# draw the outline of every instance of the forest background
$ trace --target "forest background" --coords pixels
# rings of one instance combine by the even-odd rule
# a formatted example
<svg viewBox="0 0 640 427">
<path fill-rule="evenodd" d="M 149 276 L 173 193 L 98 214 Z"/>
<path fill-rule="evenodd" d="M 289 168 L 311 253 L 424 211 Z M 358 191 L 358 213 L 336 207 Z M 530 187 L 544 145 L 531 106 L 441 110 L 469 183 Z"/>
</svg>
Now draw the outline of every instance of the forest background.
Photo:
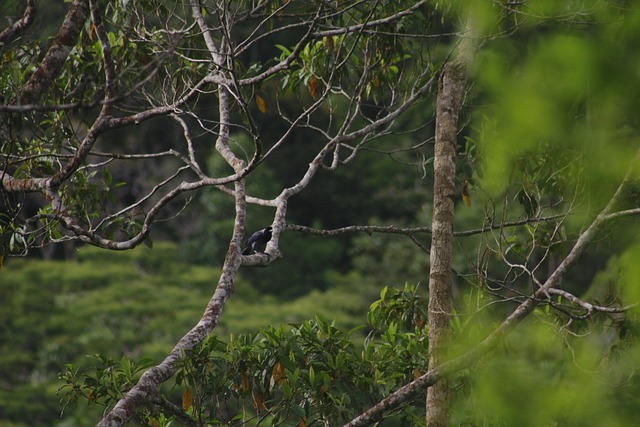
<svg viewBox="0 0 640 427">
<path fill-rule="evenodd" d="M 637 341 L 637 309 L 627 307 L 638 300 L 636 211 L 640 192 L 634 165 L 640 92 L 640 9 L 628 2 L 487 2 L 483 7 L 464 2 L 426 2 L 413 18 L 386 30 L 409 35 L 430 31 L 413 46 L 379 44 L 378 72 L 362 90 L 361 122 L 374 121 L 394 108 L 385 87 L 410 93 L 410 62 L 418 64 L 416 52 L 428 59 L 424 80 L 439 75 L 442 64 L 454 57 L 461 38 L 476 40 L 479 53 L 469 67 L 456 150 L 454 247 L 452 261 L 454 314 L 452 328 L 459 354 L 494 328 L 553 272 L 624 181 L 616 207 L 622 220 L 601 229 L 579 261 L 562 279 L 564 292 L 552 294 L 488 356 L 452 376 L 451 425 L 632 425 L 640 405 L 640 348 Z M 0 426 L 92 425 L 134 382 L 145 368 L 159 362 L 200 318 L 222 269 L 234 228 L 234 199 L 212 185 L 164 206 L 163 216 L 133 250 L 118 253 L 84 244 L 50 225 L 29 229 L 25 217 L 50 215 L 43 200 L 10 193 L 4 185 L 2 207 L 2 269 L 0 273 Z M 379 358 L 389 366 L 376 366 L 375 392 L 359 390 L 365 397 L 333 417 L 344 421 L 427 370 L 425 340 L 432 203 L 436 85 L 339 168 L 319 168 L 307 187 L 288 202 L 287 225 L 277 242 L 283 256 L 263 267 L 242 266 L 231 297 L 205 349 L 223 352 L 242 349 L 256 353 L 260 340 L 281 340 L 290 333 L 312 332 L 321 345 L 328 335 L 358 355 L 380 342 Z M 202 402 L 200 415 L 189 399 L 211 398 L 214 385 L 195 382 L 184 365 L 178 378 L 164 385 L 163 393 L 178 406 L 136 415 L 135 423 L 155 425 L 201 422 L 208 416 L 232 423 L 321 423 L 308 396 L 290 404 L 286 418 L 259 416 L 271 403 L 258 398 L 247 369 L 228 372 L 227 392 L 246 405 L 215 411 Z M 132 167 L 120 161 L 76 177 L 77 212 L 119 211 L 146 194 L 176 170 L 176 160 L 164 155 Z M 255 88 L 248 108 L 263 141 L 277 141 L 282 130 L 281 117 L 294 117 L 299 106 L 311 106 L 320 96 L 326 70 L 306 70 L 286 81 L 273 79 Z M 316 122 L 297 130 L 248 176 L 247 193 L 268 200 L 301 177 L 324 142 L 316 142 Z M 69 2 L 39 2 L 31 34 L 3 46 L 3 96 L 6 106 L 29 76 L 28 61 L 41 56 L 68 13 Z M 186 129 L 165 116 L 101 135 L 96 151 L 109 147 L 159 153 L 177 149 Z M 40 115 L 30 143 L 63 135 L 78 124 L 60 118 L 67 109 L 53 109 Z M 250 64 L 271 64 L 293 53 L 302 31 L 271 42 L 272 49 L 250 51 Z M 192 139 L 208 174 L 219 177 L 230 171 L 203 132 Z M 422 395 L 388 415 L 387 425 L 421 424 L 425 410 Z M 129 211 L 110 233 L 123 240 L 139 236 L 145 212 Z M 272 223 L 274 206 L 247 206 L 246 235 Z M 111 42 L 143 64 L 151 63 L 150 53 L 110 34 Z M 254 150 L 251 131 L 231 133 L 235 152 L 249 154 Z M 88 64 L 85 74 L 72 81 L 92 96 L 100 85 Z M 0 15 L 16 20 L 31 2 L 15 1 L 0 5 Z M 3 171 L 10 170 L 20 150 L 3 138 Z M 306 368 L 306 380 L 325 396 L 337 381 L 329 373 L 319 386 Z M 97 46 L 98 29 L 87 21 L 82 30 L 82 44 Z M 206 117 L 215 94 L 204 91 L 193 110 Z M 278 362 L 255 374 L 281 386 Z M 45 161 L 27 168 L 31 177 L 45 176 L 55 167 Z M 311 65 L 330 48 L 326 40 L 307 53 Z M 110 17 L 126 12 L 129 2 L 111 2 Z M 88 47 L 71 58 L 83 65 L 93 52 Z M 349 105 L 338 102 L 320 111 L 326 117 Z M 373 1 L 382 14 L 399 5 Z M 466 32 L 469 15 L 479 34 Z M 160 9 L 173 2 L 146 2 Z M 350 406 L 335 398 L 333 406 Z M 6 107 L 6 118 L 16 114 Z"/>
</svg>

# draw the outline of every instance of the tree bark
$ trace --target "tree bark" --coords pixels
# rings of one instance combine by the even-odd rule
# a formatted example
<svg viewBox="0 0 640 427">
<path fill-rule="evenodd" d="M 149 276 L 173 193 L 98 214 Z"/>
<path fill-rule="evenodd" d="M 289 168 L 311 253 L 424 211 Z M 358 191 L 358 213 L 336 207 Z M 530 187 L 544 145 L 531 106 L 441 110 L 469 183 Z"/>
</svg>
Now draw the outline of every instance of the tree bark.
<svg viewBox="0 0 640 427">
<path fill-rule="evenodd" d="M 21 104 L 29 104 L 36 103 L 58 75 L 72 48 L 75 44 L 84 25 L 89 16 L 89 7 L 88 0 L 75 0 L 72 4 L 69 11 L 52 44 L 39 67 L 34 72 L 23 88 L 18 98 L 14 103 Z"/>
<path fill-rule="evenodd" d="M 2 52 L 6 49 L 6 45 L 13 39 L 23 33 L 33 22 L 36 12 L 36 5 L 35 0 L 27 0 L 25 7 L 25 10 L 22 17 L 0 32 L 0 52 Z"/>
<path fill-rule="evenodd" d="M 466 79 L 462 62 L 455 61 L 445 65 L 440 79 L 436 107 L 435 153 L 434 162 L 434 204 L 432 222 L 432 234 L 430 258 L 428 320 L 429 330 L 429 364 L 430 368 L 440 365 L 445 362 L 447 349 L 450 337 L 451 287 L 451 267 L 454 211 L 455 177 L 455 160 L 458 113 L 461 107 Z M 430 427 L 444 427 L 448 426 L 449 384 L 444 378 L 428 389 L 426 401 L 426 425 Z"/>
</svg>

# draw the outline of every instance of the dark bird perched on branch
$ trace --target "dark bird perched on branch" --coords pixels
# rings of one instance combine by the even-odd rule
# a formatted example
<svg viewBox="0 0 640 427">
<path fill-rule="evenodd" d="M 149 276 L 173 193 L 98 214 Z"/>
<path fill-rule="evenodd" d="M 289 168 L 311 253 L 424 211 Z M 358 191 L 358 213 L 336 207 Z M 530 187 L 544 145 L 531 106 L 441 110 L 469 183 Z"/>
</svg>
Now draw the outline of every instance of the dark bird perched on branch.
<svg viewBox="0 0 640 427">
<path fill-rule="evenodd" d="M 246 241 L 246 245 L 242 253 L 244 255 L 249 255 L 254 254 L 260 252 L 264 252 L 267 244 L 272 236 L 272 227 L 270 226 L 252 234 L 250 238 Z"/>
</svg>

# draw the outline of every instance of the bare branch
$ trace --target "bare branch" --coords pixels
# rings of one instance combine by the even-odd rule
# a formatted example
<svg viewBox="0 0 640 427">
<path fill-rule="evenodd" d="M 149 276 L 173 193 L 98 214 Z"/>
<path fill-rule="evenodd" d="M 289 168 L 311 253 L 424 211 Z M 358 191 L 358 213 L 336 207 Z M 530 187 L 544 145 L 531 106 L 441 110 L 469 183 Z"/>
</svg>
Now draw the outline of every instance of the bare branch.
<svg viewBox="0 0 640 427">
<path fill-rule="evenodd" d="M 422 0 L 417 2 L 409 8 L 386 17 L 368 22 L 341 28 L 337 28 L 333 30 L 327 30 L 318 32 L 314 34 L 314 38 L 318 38 L 362 31 L 363 29 L 375 27 L 390 23 L 412 14 L 428 2 L 426 0 Z"/>
<path fill-rule="evenodd" d="M 4 104 L 0 105 L 0 112 L 18 113 L 22 113 L 34 111 L 42 112 L 51 111 L 65 111 L 74 110 L 82 108 L 90 108 L 100 103 L 97 101 L 88 102 L 84 101 L 78 101 L 71 103 L 65 103 L 52 105 L 34 104 L 19 104 L 21 105 Z"/>
<path fill-rule="evenodd" d="M 567 314 L 573 318 L 582 319 L 589 318 L 594 312 L 611 313 L 622 313 L 630 310 L 640 305 L 640 302 L 620 307 L 611 307 L 596 305 L 587 302 L 564 290 L 556 288 L 550 288 L 547 292 L 551 295 L 558 295 L 566 299 L 585 310 L 585 314 L 581 315 Z"/>
<path fill-rule="evenodd" d="M 357 232 L 364 232 L 370 235 L 373 233 L 383 233 L 408 235 L 417 234 L 431 234 L 431 227 L 423 227 L 401 228 L 392 225 L 386 226 L 348 226 L 335 229 L 325 230 L 311 227 L 292 224 L 287 224 L 286 229 L 287 230 L 322 236 L 332 236 Z M 516 221 L 506 221 L 503 223 L 498 223 L 477 229 L 453 232 L 455 237 L 464 237 L 486 233 L 493 230 L 512 227 L 539 222 L 546 222 L 565 217 L 567 214 L 559 214 L 550 216 L 535 218 L 528 218 Z"/>
</svg>

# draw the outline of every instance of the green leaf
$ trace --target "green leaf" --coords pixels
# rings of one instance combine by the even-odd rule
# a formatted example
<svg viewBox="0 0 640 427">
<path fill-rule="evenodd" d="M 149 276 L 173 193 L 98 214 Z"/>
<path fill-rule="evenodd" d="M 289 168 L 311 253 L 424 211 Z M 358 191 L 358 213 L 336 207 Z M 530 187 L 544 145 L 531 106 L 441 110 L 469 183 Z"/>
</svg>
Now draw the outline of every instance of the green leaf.
<svg viewBox="0 0 640 427">
<path fill-rule="evenodd" d="M 304 409 L 301 405 L 297 404 L 295 404 L 291 406 L 292 411 L 298 416 L 298 417 L 303 418 L 306 416 L 306 413 Z"/>
<path fill-rule="evenodd" d="M 309 382 L 312 388 L 316 387 L 315 386 L 316 377 L 315 376 L 315 371 L 312 365 L 309 368 Z"/>
<path fill-rule="evenodd" d="M 104 183 L 106 187 L 111 187 L 112 181 L 112 176 L 108 168 L 103 168 L 102 171 L 102 178 Z"/>
<path fill-rule="evenodd" d="M 290 56 L 291 54 L 291 50 L 290 50 L 286 47 L 282 45 L 278 44 L 277 44 L 274 46 L 286 55 L 286 56 Z"/>
<path fill-rule="evenodd" d="M 125 356 L 123 356 L 120 361 L 120 366 L 125 375 L 126 379 L 130 381 L 132 380 L 131 363 L 129 359 Z"/>
</svg>

